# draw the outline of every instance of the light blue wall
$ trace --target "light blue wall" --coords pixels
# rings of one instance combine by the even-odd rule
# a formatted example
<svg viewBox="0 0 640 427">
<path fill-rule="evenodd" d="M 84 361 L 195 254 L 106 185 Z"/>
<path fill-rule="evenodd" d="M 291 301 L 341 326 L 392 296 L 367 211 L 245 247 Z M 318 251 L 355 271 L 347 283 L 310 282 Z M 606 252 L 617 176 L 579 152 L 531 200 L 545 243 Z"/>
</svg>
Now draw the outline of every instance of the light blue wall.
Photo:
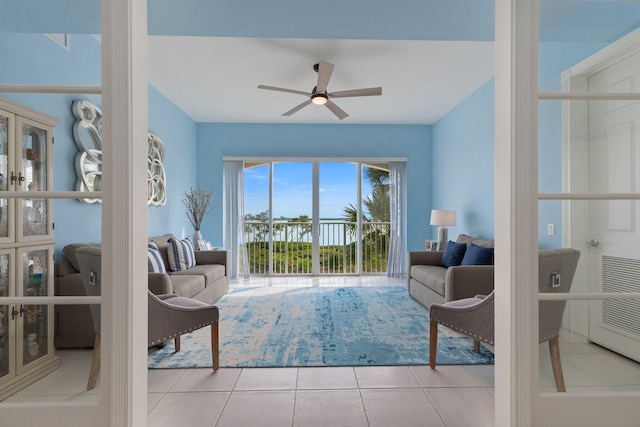
<svg viewBox="0 0 640 427">
<path fill-rule="evenodd" d="M 197 157 L 196 138 L 197 127 L 195 122 L 154 88 L 149 87 L 149 131 L 159 136 L 164 141 L 165 153 L 164 164 L 167 182 L 167 202 L 165 206 L 149 206 L 148 229 L 149 235 L 153 236 L 171 232 L 180 237 L 194 234 L 185 214 L 185 208 L 182 201 L 185 191 L 192 186 L 196 186 L 197 179 L 195 161 Z"/>
<path fill-rule="evenodd" d="M 433 125 L 433 208 L 457 210 L 458 224 L 450 228 L 449 237 L 453 240 L 460 232 L 482 237 L 494 237 L 494 184 L 493 180 L 494 138 L 494 83 L 492 79 Z M 541 101 L 539 112 L 539 192 L 562 192 L 562 105 L 560 101 Z M 561 73 L 605 46 L 602 42 L 542 42 L 540 46 L 540 88 L 544 91 L 561 91 Z M 562 206 L 560 201 L 541 201 L 539 207 L 539 244 L 541 248 L 553 248 L 562 246 Z M 555 224 L 555 235 L 547 235 L 547 224 Z M 433 227 L 433 238 L 437 236 L 437 228 Z"/>
<path fill-rule="evenodd" d="M 157 135 L 163 140 L 165 151 L 164 165 L 167 184 L 167 202 L 165 206 L 148 206 L 148 233 L 152 236 L 171 232 L 182 237 L 187 224 L 182 201 L 184 189 L 195 184 L 196 176 L 195 169 L 183 165 L 191 165 L 195 156 L 196 127 L 194 122 L 173 104 L 153 88 L 149 86 L 149 131 Z M 101 203 L 89 204 L 75 200 L 56 200 L 54 208 L 56 227 L 55 234 L 57 252 L 69 243 L 92 241 L 101 241 L 100 221 L 101 217 Z M 47 96 L 52 99 L 61 99 L 60 104 L 49 113 L 64 120 L 54 131 L 56 142 L 54 146 L 54 186 L 56 190 L 63 191 L 74 190 L 76 185 L 75 160 L 77 149 L 72 136 L 73 117 L 69 107 L 74 99 L 88 99 L 101 106 L 100 98 L 83 96 Z M 43 111 L 38 105 L 43 96 L 31 95 L 34 100 L 26 104 Z"/>
<path fill-rule="evenodd" d="M 0 26 L 0 55 L 3 59 L 3 65 L 0 69 L 0 83 L 5 84 L 42 84 L 99 86 L 100 82 L 100 45 L 93 37 L 85 35 L 71 35 L 71 52 L 60 48 L 41 34 L 12 34 Z M 154 235 L 172 232 L 178 235 L 191 234 L 181 201 L 185 189 L 196 183 L 194 160 L 196 156 L 196 123 L 155 89 L 149 86 L 149 129 L 163 140 L 165 147 L 164 165 L 167 178 L 167 205 L 161 207 L 149 206 L 149 234 Z M 77 150 L 72 134 L 74 118 L 70 109 L 74 99 L 87 99 L 100 106 L 102 99 L 98 96 L 31 94 L 15 94 L 9 93 L 2 96 L 58 118 L 62 121 L 54 130 L 53 169 L 54 189 L 58 191 L 73 191 L 76 185 L 75 158 Z M 60 253 L 64 245 L 74 242 L 101 242 L 101 207 L 99 203 L 89 204 L 75 200 L 55 200 L 54 206 L 56 253 Z"/>
<path fill-rule="evenodd" d="M 494 84 L 492 79 L 457 106 L 433 126 L 433 209 L 456 210 L 457 225 L 449 228 L 449 239 L 453 240 L 461 233 L 487 238 L 494 238 L 494 152 L 493 148 L 494 130 L 494 114 L 493 101 Z M 437 238 L 437 226 L 432 227 L 432 238 Z"/>
<path fill-rule="evenodd" d="M 223 179 L 223 156 L 354 157 L 407 157 L 408 202 L 407 219 L 408 235 L 408 249 L 421 249 L 429 232 L 428 215 L 431 203 L 431 126 L 373 125 L 328 125 L 230 124 L 198 124 L 198 181 L 205 187 L 213 188 L 215 192 L 213 204 L 222 207 Z M 222 245 L 222 209 L 216 209 L 211 218 L 204 221 L 202 234 L 216 245 Z"/>
</svg>

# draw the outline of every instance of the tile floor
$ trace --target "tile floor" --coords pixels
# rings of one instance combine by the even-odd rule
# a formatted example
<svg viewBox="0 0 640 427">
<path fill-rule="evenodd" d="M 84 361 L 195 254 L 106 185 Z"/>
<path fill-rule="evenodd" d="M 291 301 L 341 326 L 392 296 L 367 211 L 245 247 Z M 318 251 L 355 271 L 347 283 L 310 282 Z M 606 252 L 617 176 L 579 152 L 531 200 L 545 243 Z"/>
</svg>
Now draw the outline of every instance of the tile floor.
<svg viewBox="0 0 640 427">
<path fill-rule="evenodd" d="M 209 369 L 165 370 L 149 370 L 149 426 L 172 426 L 188 420 L 190 425 L 241 426 L 456 426 L 493 426 L 493 398 L 491 385 L 484 382 L 494 374 L 491 366 L 441 366 L 434 372 L 427 366 L 398 366 L 394 367 L 354 367 L 223 369 L 213 374 Z M 460 405 L 464 405 L 466 411 L 459 411 Z"/>
<path fill-rule="evenodd" d="M 149 424 L 155 427 L 182 425 L 201 426 L 404 426 L 492 426 L 494 418 L 494 366 L 440 366 L 434 371 L 426 366 L 310 368 L 224 368 L 215 373 L 207 369 L 148 370 L 148 402 Z M 615 354 L 595 345 L 561 342 L 561 349 L 565 380 L 569 392 L 589 393 L 600 391 L 640 391 L 640 364 Z M 100 399 L 100 384 L 89 393 L 85 390 L 90 364 L 91 351 L 84 350 L 57 351 L 61 359 L 60 369 L 12 396 L 6 402 L 94 401 Z M 235 280 L 231 286 L 366 286 L 385 285 L 405 286 L 405 279 L 390 280 L 383 276 L 331 276 L 324 278 L 258 278 Z M 547 345 L 540 346 L 540 385 L 543 392 L 555 392 Z"/>
</svg>

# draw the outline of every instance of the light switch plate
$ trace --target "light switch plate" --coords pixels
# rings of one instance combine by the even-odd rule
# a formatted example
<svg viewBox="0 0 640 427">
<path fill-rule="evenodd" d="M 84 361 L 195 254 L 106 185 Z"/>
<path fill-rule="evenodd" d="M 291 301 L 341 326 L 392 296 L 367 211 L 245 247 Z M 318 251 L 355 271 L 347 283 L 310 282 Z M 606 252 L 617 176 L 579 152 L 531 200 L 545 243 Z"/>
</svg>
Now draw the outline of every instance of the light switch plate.
<svg viewBox="0 0 640 427">
<path fill-rule="evenodd" d="M 551 274 L 551 284 L 552 288 L 555 288 L 560 287 L 561 283 L 561 276 L 559 272 L 554 272 L 552 273 Z"/>
</svg>

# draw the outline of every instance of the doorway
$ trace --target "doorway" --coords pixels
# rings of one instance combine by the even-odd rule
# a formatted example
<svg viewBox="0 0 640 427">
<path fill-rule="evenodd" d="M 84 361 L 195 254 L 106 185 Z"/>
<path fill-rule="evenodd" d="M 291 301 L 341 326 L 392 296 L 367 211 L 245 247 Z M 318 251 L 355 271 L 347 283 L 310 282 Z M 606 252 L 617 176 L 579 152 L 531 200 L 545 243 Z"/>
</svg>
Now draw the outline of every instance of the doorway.
<svg viewBox="0 0 640 427">
<path fill-rule="evenodd" d="M 592 100 L 586 101 L 574 101 L 565 125 L 574 139 L 570 144 L 569 168 L 573 170 L 569 183 L 572 191 L 607 196 L 585 201 L 573 201 L 569 203 L 568 237 L 574 244 L 583 247 L 587 260 L 579 273 L 589 292 L 600 293 L 640 292 L 640 233 L 640 202 L 625 196 L 640 191 L 638 168 L 640 161 L 640 101 L 628 99 Z M 595 300 L 581 305 L 577 303 L 570 314 L 577 335 L 640 362 L 640 300 L 626 299 Z M 568 82 L 572 90 L 599 93 L 628 93 L 637 90 L 635 82 L 640 81 L 640 49 L 617 50 L 615 44 L 570 70 Z M 640 35 L 637 31 L 629 36 L 640 41 Z"/>
</svg>

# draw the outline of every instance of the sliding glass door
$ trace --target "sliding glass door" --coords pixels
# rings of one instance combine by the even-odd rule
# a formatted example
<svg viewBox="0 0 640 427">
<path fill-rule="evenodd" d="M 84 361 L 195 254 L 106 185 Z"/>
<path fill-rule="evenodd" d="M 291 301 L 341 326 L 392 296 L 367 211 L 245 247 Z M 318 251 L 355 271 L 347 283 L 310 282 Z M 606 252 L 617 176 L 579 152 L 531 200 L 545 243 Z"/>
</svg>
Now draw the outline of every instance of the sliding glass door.
<svg viewBox="0 0 640 427">
<path fill-rule="evenodd" d="M 271 190 L 272 222 L 271 244 L 272 266 L 270 272 L 274 274 L 311 274 L 313 270 L 313 229 L 314 225 L 313 187 L 312 182 L 314 165 L 310 162 L 281 162 L 272 164 L 273 177 Z"/>
<path fill-rule="evenodd" d="M 386 273 L 389 242 L 389 214 L 388 171 L 385 163 L 365 164 L 359 162 L 290 161 L 245 162 L 245 238 L 251 275 L 288 275 L 363 274 Z"/>
<path fill-rule="evenodd" d="M 319 166 L 319 187 L 318 191 L 319 201 L 319 270 L 320 274 L 352 274 L 360 272 L 359 265 L 359 258 L 360 248 L 358 236 L 359 222 L 359 213 L 357 201 L 361 192 L 358 184 L 359 164 L 342 162 L 321 162 Z"/>
</svg>

